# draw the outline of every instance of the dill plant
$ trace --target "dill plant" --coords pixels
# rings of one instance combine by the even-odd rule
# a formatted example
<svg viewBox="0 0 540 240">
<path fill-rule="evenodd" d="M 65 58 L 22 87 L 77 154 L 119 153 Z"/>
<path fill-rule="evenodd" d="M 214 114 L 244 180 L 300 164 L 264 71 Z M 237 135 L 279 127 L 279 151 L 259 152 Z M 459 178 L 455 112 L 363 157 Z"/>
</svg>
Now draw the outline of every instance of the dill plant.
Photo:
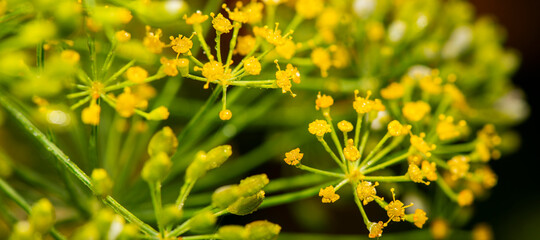
<svg viewBox="0 0 540 240">
<path fill-rule="evenodd" d="M 11 239 L 237 239 L 276 239 L 281 231 L 279 223 L 260 220 L 242 225 L 217 225 L 218 217 L 229 214 L 244 216 L 259 209 L 288 204 L 318 195 L 324 204 L 351 200 L 359 211 L 358 223 L 369 238 L 384 237 L 394 224 L 407 221 L 419 229 L 429 224 L 430 231 L 409 230 L 417 238 L 465 237 L 469 232 L 450 231 L 465 224 L 468 218 L 455 218 L 456 214 L 466 215 L 476 199 L 485 197 L 498 180 L 496 175 L 488 163 L 513 147 L 500 137 L 527 116 L 526 106 L 509 79 L 519 62 L 516 53 L 503 47 L 499 27 L 489 18 L 475 18 L 472 7 L 465 1 L 318 0 L 210 1 L 85 0 L 81 1 L 0 1 L 0 121 L 5 127 L 17 126 L 7 134 L 35 144 L 23 148 L 38 153 L 29 160 L 11 148 L 18 142 L 3 141 L 0 150 L 0 176 L 2 236 Z M 249 174 L 273 158 L 306 172 L 269 179 L 265 173 Z M 262 143 L 241 154 L 235 154 L 238 133 L 256 131 Z M 373 201 L 387 213 L 383 216 L 371 215 L 366 206 Z M 476 238 L 489 237 L 489 227 L 482 226 L 471 233 Z M 419 202 L 403 202 L 400 198 L 406 191 L 414 194 Z M 521 111 L 509 110 L 505 101 L 520 102 Z M 327 155 L 311 153 L 314 144 L 320 144 Z M 350 194 L 342 194 L 344 187 L 350 187 Z M 286 234 L 281 238 L 296 238 Z"/>
</svg>

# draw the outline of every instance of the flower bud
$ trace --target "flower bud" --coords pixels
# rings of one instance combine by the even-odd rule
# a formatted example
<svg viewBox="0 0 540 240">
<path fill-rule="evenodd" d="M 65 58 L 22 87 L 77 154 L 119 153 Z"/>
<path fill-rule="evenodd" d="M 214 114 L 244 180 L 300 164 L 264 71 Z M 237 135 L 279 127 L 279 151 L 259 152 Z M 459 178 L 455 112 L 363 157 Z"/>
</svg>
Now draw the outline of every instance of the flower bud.
<svg viewBox="0 0 540 240">
<path fill-rule="evenodd" d="M 213 193 L 212 198 L 212 205 L 217 207 L 221 209 L 224 209 L 228 207 L 240 198 L 240 188 L 236 185 L 227 185 L 229 186 L 224 186 L 219 188 Z"/>
<path fill-rule="evenodd" d="M 88 222 L 88 223 L 77 229 L 77 230 L 70 239 L 75 240 L 79 240 L 96 239 L 100 239 L 101 235 L 99 231 L 99 230 L 94 222 Z"/>
<path fill-rule="evenodd" d="M 227 240 L 240 240 L 247 239 L 247 233 L 244 228 L 243 226 L 235 225 L 226 225 L 228 226 L 223 226 L 219 228 L 218 233 L 220 239 Z"/>
<path fill-rule="evenodd" d="M 164 225 L 167 226 L 174 224 L 182 217 L 182 210 L 179 209 L 177 205 L 171 204 L 172 205 L 168 205 L 163 208 L 162 218 L 163 222 Z"/>
<path fill-rule="evenodd" d="M 264 220 L 265 221 L 257 221 L 247 224 L 245 228 L 248 236 L 247 239 L 254 240 L 270 240 L 277 239 L 279 233 L 281 229 L 282 228 L 278 225 Z"/>
<path fill-rule="evenodd" d="M 206 155 L 207 156 L 205 161 L 207 164 L 207 170 L 213 169 L 218 167 L 222 165 L 232 154 L 232 149 L 230 145 L 221 145 L 210 150 Z"/>
<path fill-rule="evenodd" d="M 239 192 L 241 196 L 250 196 L 255 194 L 259 192 L 265 186 L 269 183 L 269 180 L 266 174 L 258 174 L 260 175 L 256 175 L 248 177 L 240 181 L 239 188 Z"/>
<path fill-rule="evenodd" d="M 155 120 L 157 121 L 162 120 L 167 120 L 170 114 L 167 108 L 163 106 L 161 106 L 155 109 L 150 112 L 147 119 L 150 120 Z"/>
<path fill-rule="evenodd" d="M 205 162 L 207 154 L 203 151 L 199 151 L 196 155 L 194 160 L 193 161 L 188 167 L 186 171 L 185 180 L 188 181 L 194 181 L 203 176 L 206 174 L 207 170 Z"/>
<path fill-rule="evenodd" d="M 29 222 L 25 221 L 20 221 L 22 222 L 18 222 L 13 226 L 13 230 L 9 239 L 12 240 L 20 240 L 35 239 L 39 239 L 39 234 L 36 233 L 33 227 Z"/>
<path fill-rule="evenodd" d="M 178 144 L 177 138 L 174 133 L 170 127 L 164 127 L 162 130 L 154 134 L 149 143 L 148 148 L 148 154 L 153 157 L 153 156 L 159 154 L 157 153 L 163 152 L 167 154 L 168 156 L 172 156 L 176 151 Z M 153 115 L 151 114 L 158 109 L 156 109 L 149 114 Z"/>
<path fill-rule="evenodd" d="M 49 200 L 42 198 L 32 206 L 29 220 L 36 232 L 45 233 L 54 225 L 55 219 L 55 212 L 53 206 Z"/>
<path fill-rule="evenodd" d="M 169 157 L 166 153 L 160 152 L 147 161 L 144 166 L 142 172 L 142 178 L 147 181 L 150 182 L 162 181 L 167 175 L 172 165 L 172 163 Z"/>
<path fill-rule="evenodd" d="M 205 232 L 211 230 L 215 224 L 217 220 L 216 216 L 210 211 L 209 210 L 205 210 L 198 213 L 192 218 L 190 223 L 191 229 L 194 232 Z"/>
<path fill-rule="evenodd" d="M 113 182 L 112 181 L 108 175 L 106 170 L 101 168 L 99 169 L 94 169 L 91 175 L 92 181 L 95 191 L 96 195 L 105 196 L 111 194 L 113 186 Z"/>
<path fill-rule="evenodd" d="M 264 200 L 265 192 L 262 190 L 256 194 L 251 196 L 245 197 L 243 197 L 239 199 L 228 207 L 227 210 L 228 211 L 233 214 L 242 216 L 245 215 L 249 214 L 257 210 L 257 209 L 263 201 Z"/>
<path fill-rule="evenodd" d="M 189 73 L 189 60 L 184 58 L 181 58 L 177 60 L 177 62 L 180 74 L 182 75 L 180 76 L 186 77 Z"/>
</svg>

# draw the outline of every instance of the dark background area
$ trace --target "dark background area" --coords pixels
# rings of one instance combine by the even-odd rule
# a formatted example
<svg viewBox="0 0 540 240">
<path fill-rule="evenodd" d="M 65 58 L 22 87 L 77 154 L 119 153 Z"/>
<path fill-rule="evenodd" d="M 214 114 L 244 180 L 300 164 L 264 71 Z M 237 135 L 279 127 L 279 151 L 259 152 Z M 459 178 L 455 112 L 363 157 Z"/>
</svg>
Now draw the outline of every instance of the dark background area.
<svg viewBox="0 0 540 240">
<path fill-rule="evenodd" d="M 487 222 L 492 225 L 497 239 L 540 239 L 540 221 L 538 217 L 540 213 L 540 199 L 538 171 L 538 153 L 536 148 L 539 142 L 540 131 L 537 125 L 538 121 L 538 100 L 537 83 L 540 79 L 538 61 L 540 54 L 540 1 L 526 0 L 511 1 L 501 0 L 470 0 L 476 7 L 477 15 L 487 15 L 492 16 L 506 29 L 507 35 L 506 47 L 517 49 L 521 54 L 522 64 L 512 79 L 516 85 L 524 90 L 531 108 L 531 114 L 525 122 L 516 128 L 521 135 L 521 149 L 514 154 L 493 162 L 492 166 L 499 177 L 498 185 L 493 189 L 491 197 L 487 201 L 477 204 L 474 222 Z"/>
</svg>

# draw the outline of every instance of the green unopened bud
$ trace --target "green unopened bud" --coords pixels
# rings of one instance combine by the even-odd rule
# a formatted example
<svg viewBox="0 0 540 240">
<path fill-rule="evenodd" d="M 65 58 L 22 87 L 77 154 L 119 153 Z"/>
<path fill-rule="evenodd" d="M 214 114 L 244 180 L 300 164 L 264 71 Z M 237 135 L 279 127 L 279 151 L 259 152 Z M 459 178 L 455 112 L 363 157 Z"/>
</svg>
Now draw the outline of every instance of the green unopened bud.
<svg viewBox="0 0 540 240">
<path fill-rule="evenodd" d="M 232 154 L 232 149 L 230 145 L 222 145 L 212 149 L 206 154 L 206 158 L 207 170 L 213 169 L 218 167 L 222 165 Z"/>
<path fill-rule="evenodd" d="M 212 198 L 212 205 L 217 207 L 221 209 L 225 209 L 238 200 L 240 196 L 239 191 L 239 187 L 236 185 L 227 185 L 229 186 L 224 186 L 219 188 L 213 193 Z"/>
<path fill-rule="evenodd" d="M 257 193 L 265 187 L 269 182 L 269 180 L 266 174 L 258 174 L 260 175 L 256 175 L 248 177 L 240 181 L 239 187 L 240 195 L 243 196 L 249 196 L 253 195 Z"/>
<path fill-rule="evenodd" d="M 281 229 L 282 228 L 278 225 L 264 220 L 265 221 L 257 221 L 250 223 L 245 226 L 246 230 L 248 236 L 247 239 L 254 240 L 272 240 L 277 239 L 278 236 Z"/>
<path fill-rule="evenodd" d="M 41 239 L 39 233 L 36 233 L 33 227 L 29 222 L 25 221 L 20 221 L 22 222 L 17 222 L 13 227 L 13 232 L 11 233 L 10 240 L 36 240 Z"/>
<path fill-rule="evenodd" d="M 246 232 L 244 227 L 243 226 L 235 225 L 226 225 L 228 226 L 223 226 L 219 228 L 218 233 L 220 239 L 227 240 L 242 240 L 247 239 L 247 232 Z"/>
<path fill-rule="evenodd" d="M 196 155 L 194 160 L 192 162 L 187 168 L 185 177 L 186 181 L 195 181 L 199 178 L 205 175 L 207 171 L 206 164 L 206 153 L 203 151 L 199 151 Z"/>
<path fill-rule="evenodd" d="M 178 146 L 178 142 L 176 137 L 174 133 L 170 127 L 164 127 L 162 130 L 154 134 L 149 143 L 148 148 L 148 154 L 153 157 L 154 156 L 161 152 L 165 152 L 168 156 L 172 156 L 175 153 Z"/>
<path fill-rule="evenodd" d="M 112 181 L 108 175 L 105 169 L 94 169 L 91 175 L 92 181 L 94 185 L 95 193 L 98 195 L 103 196 L 110 195 L 112 191 L 113 186 L 113 182 Z"/>
<path fill-rule="evenodd" d="M 161 106 L 155 109 L 150 112 L 147 118 L 149 120 L 155 120 L 157 121 L 162 120 L 167 120 L 170 114 L 167 108 L 163 106 Z"/>
<path fill-rule="evenodd" d="M 142 172 L 142 178 L 150 183 L 159 181 L 160 182 L 166 177 L 170 170 L 172 163 L 169 157 L 166 153 L 162 152 L 154 156 L 147 161 L 144 166 Z"/>
<path fill-rule="evenodd" d="M 189 73 L 189 60 L 184 58 L 181 58 L 177 60 L 179 71 L 181 75 L 181 76 L 186 77 Z"/>
<path fill-rule="evenodd" d="M 182 215 L 182 210 L 179 209 L 177 205 L 173 204 L 169 204 L 171 205 L 168 205 L 163 208 L 162 219 L 164 225 L 167 226 L 172 225 L 176 223 L 181 219 Z"/>
<path fill-rule="evenodd" d="M 35 230 L 41 233 L 46 233 L 54 225 L 55 219 L 55 213 L 54 208 L 50 201 L 46 199 L 41 199 L 33 205 L 31 209 L 30 219 L 30 223 L 31 223 Z"/>
<path fill-rule="evenodd" d="M 239 199 L 228 207 L 227 210 L 229 212 L 236 215 L 241 215 L 241 216 L 249 214 L 257 210 L 257 209 L 263 201 L 265 196 L 265 192 L 262 190 L 257 193 L 257 194 L 250 196 L 247 197 L 243 197 Z"/>
<path fill-rule="evenodd" d="M 190 223 L 191 229 L 192 231 L 197 232 L 204 232 L 211 231 L 217 220 L 216 216 L 210 211 L 209 210 L 205 210 L 198 213 L 192 218 Z"/>
</svg>

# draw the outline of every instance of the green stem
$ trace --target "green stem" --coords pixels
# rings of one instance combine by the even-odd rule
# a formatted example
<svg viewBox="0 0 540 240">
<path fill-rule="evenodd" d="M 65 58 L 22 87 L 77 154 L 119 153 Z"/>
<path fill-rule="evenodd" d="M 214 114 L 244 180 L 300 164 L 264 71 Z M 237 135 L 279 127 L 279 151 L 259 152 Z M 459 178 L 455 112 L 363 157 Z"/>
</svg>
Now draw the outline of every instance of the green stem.
<svg viewBox="0 0 540 240">
<path fill-rule="evenodd" d="M 290 31 L 294 31 L 298 26 L 304 20 L 302 16 L 299 14 L 295 14 L 294 18 L 291 21 L 288 25 L 283 33 L 286 34 Z"/>
<path fill-rule="evenodd" d="M 332 177 L 343 178 L 346 176 L 343 174 L 332 172 L 327 171 L 314 168 L 310 167 L 301 164 L 297 164 L 296 167 L 303 170 L 318 174 Z"/>
<path fill-rule="evenodd" d="M 126 87 L 128 87 L 140 84 L 141 83 L 135 83 L 130 81 L 126 81 L 119 84 L 109 86 L 104 88 L 104 91 L 107 92 L 115 90 L 122 89 Z M 147 83 L 164 78 L 166 75 L 166 74 L 162 72 L 159 72 L 145 79 L 142 83 Z"/>
<path fill-rule="evenodd" d="M 340 159 L 339 159 L 328 145 L 326 141 L 325 141 L 323 137 L 317 137 L 317 138 L 321 144 L 322 144 L 324 148 L 331 156 L 334 161 L 341 167 L 344 172 L 346 172 L 346 167 Z"/>
<path fill-rule="evenodd" d="M 453 201 L 457 202 L 457 195 L 447 184 L 440 175 L 439 175 L 436 181 L 439 186 L 448 197 Z"/>
<path fill-rule="evenodd" d="M 362 171 L 362 174 L 367 174 L 378 170 L 383 169 L 387 167 L 397 163 L 405 159 L 411 154 L 410 151 L 405 151 L 405 152 L 396 157 L 393 158 L 380 164 Z"/>
<path fill-rule="evenodd" d="M 355 130 L 355 135 L 354 142 L 356 147 L 358 148 L 360 144 L 360 133 L 362 125 L 363 119 L 364 114 L 358 114 L 357 119 Z"/>
<path fill-rule="evenodd" d="M 61 150 L 54 144 L 48 140 L 46 136 L 25 117 L 18 108 L 7 97 L 6 93 L 1 90 L 0 99 L 0 103 L 4 106 L 7 111 L 11 113 L 20 124 L 29 132 L 34 136 L 36 140 L 40 143 L 74 175 L 95 194 L 95 190 L 93 184 L 88 176 Z M 102 200 L 116 212 L 121 215 L 127 220 L 139 226 L 141 230 L 150 235 L 157 235 L 157 232 L 151 227 L 143 222 L 122 206 L 113 198 L 108 196 Z"/>
<path fill-rule="evenodd" d="M 233 23 L 234 27 L 233 33 L 229 46 L 229 50 L 225 64 L 225 71 L 226 73 L 228 69 L 229 70 L 233 54 L 233 52 L 236 46 L 238 34 L 240 29 L 242 25 L 240 22 L 236 22 L 236 21 Z"/>
<path fill-rule="evenodd" d="M 352 182 L 353 188 L 353 193 L 355 202 L 359 209 L 365 224 L 369 231 L 369 227 L 371 223 L 363 207 L 362 203 L 359 198 L 356 190 L 357 186 L 357 184 L 356 182 Z"/>
<path fill-rule="evenodd" d="M 393 140 L 388 146 L 384 148 L 369 161 L 367 161 L 364 167 L 368 167 L 371 166 L 387 155 L 387 154 L 395 148 L 403 141 L 404 137 L 397 137 L 393 139 Z"/>
<path fill-rule="evenodd" d="M 387 132 L 384 136 L 374 148 L 362 162 L 361 166 L 362 165 L 364 165 L 377 151 L 381 148 L 391 135 Z"/>
<path fill-rule="evenodd" d="M 288 203 L 296 201 L 317 195 L 319 193 L 320 189 L 338 183 L 338 181 L 333 181 L 325 184 L 320 185 L 302 190 L 290 193 L 267 197 L 260 206 L 259 208 L 265 208 Z"/>
<path fill-rule="evenodd" d="M 105 81 L 104 84 L 107 85 L 112 82 L 114 81 L 122 74 L 134 64 L 136 60 L 132 60 L 129 62 L 121 68 Z"/>
<path fill-rule="evenodd" d="M 209 60 L 213 58 L 209 47 L 207 44 L 203 34 L 202 25 L 198 23 L 197 23 L 193 25 L 194 30 L 201 46 L 206 55 Z"/>
<path fill-rule="evenodd" d="M 157 181 L 155 182 L 150 182 L 148 183 L 149 185 L 151 197 L 156 219 L 158 224 L 159 231 L 162 237 L 163 237 L 164 231 L 163 216 L 162 215 L 163 211 L 162 207 L 161 188 L 161 182 Z"/>
<path fill-rule="evenodd" d="M 217 58 L 219 63 L 224 63 L 222 62 L 221 45 L 221 32 L 217 32 L 215 40 L 216 44 L 216 46 L 215 46 Z"/>
<path fill-rule="evenodd" d="M 203 235 L 187 236 L 180 238 L 183 240 L 195 240 L 212 239 L 221 239 L 221 237 L 217 234 L 206 234 L 208 235 Z"/>
<path fill-rule="evenodd" d="M 194 186 L 196 182 L 197 181 L 185 181 L 181 189 L 180 193 L 176 201 L 176 205 L 180 211 L 183 207 L 187 198 Z"/>
<path fill-rule="evenodd" d="M 106 74 L 109 70 L 114 60 L 115 56 L 115 52 L 117 45 L 117 40 L 113 40 L 111 44 L 111 45 L 110 49 L 108 53 L 101 69 L 101 79 L 105 79 L 104 78 Z"/>
<path fill-rule="evenodd" d="M 381 182 L 407 182 L 411 181 L 408 175 L 403 175 L 401 176 L 365 176 L 363 180 L 368 181 L 372 181 L 372 182 L 376 181 Z"/>
<path fill-rule="evenodd" d="M 336 130 L 333 123 L 332 118 L 331 119 L 329 109 L 323 109 L 323 114 L 326 120 L 329 124 L 331 128 L 331 137 L 335 145 L 338 150 L 338 152 L 340 155 L 342 163 L 345 163 L 346 161 L 343 151 L 343 148 L 337 135 Z"/>
</svg>

